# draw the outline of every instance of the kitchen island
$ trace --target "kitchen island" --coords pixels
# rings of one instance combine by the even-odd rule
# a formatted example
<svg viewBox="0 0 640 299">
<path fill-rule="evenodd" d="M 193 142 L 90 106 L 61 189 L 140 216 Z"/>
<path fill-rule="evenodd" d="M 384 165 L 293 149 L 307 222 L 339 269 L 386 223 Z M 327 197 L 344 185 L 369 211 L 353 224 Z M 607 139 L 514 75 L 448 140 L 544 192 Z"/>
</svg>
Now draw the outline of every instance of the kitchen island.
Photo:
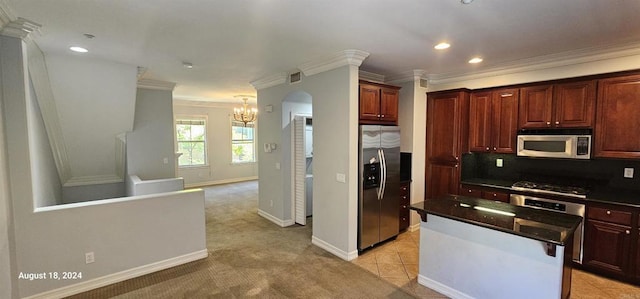
<svg viewBox="0 0 640 299">
<path fill-rule="evenodd" d="M 582 221 L 582 217 L 523 207 L 514 206 L 507 203 L 461 196 L 448 195 L 426 200 L 410 207 L 421 215 L 419 265 L 418 282 L 452 298 L 568 298 L 571 285 L 571 255 L 574 231 Z"/>
</svg>

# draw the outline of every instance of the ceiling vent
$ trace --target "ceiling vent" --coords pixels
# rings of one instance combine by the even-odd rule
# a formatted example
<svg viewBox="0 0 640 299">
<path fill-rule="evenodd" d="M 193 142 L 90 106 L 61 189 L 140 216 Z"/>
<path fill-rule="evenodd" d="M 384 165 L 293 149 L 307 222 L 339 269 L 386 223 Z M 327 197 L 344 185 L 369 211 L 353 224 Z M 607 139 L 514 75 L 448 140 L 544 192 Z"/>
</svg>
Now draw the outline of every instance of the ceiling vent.
<svg viewBox="0 0 640 299">
<path fill-rule="evenodd" d="M 294 72 L 296 73 L 291 73 L 289 76 L 290 81 L 288 82 L 291 84 L 297 83 L 301 81 L 301 72 Z"/>
<path fill-rule="evenodd" d="M 420 87 L 425 88 L 429 87 L 428 86 L 428 80 L 422 79 L 420 79 Z"/>
</svg>

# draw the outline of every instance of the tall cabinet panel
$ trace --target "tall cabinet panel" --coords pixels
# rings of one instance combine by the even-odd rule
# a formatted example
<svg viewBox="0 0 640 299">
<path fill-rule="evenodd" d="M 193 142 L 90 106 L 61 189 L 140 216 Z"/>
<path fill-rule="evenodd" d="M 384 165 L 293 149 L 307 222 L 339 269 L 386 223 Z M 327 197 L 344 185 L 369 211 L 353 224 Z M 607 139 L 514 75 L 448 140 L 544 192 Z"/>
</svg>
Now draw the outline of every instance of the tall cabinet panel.
<svg viewBox="0 0 640 299">
<path fill-rule="evenodd" d="M 468 141 L 469 93 L 467 89 L 431 93 L 427 94 L 427 119 L 426 142 L 426 194 L 427 198 L 445 194 L 457 194 L 460 177 L 460 157 L 463 151 L 467 150 Z"/>
<path fill-rule="evenodd" d="M 632 75 L 599 80 L 598 87 L 597 107 L 594 156 L 604 158 L 632 158 L 636 159 L 640 158 L 640 116 L 640 75 Z"/>
</svg>

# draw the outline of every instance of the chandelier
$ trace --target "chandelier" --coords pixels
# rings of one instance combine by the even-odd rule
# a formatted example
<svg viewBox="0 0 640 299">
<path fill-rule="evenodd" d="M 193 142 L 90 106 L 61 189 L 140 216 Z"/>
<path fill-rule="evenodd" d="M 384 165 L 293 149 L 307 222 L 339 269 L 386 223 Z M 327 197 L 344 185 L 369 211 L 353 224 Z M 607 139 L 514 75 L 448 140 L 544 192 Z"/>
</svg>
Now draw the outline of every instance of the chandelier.
<svg viewBox="0 0 640 299">
<path fill-rule="evenodd" d="M 242 107 L 234 108 L 234 112 L 233 116 L 235 121 L 243 122 L 246 127 L 247 122 L 248 123 L 253 122 L 256 120 L 257 116 L 257 112 L 258 112 L 256 108 L 249 108 L 247 102 L 249 97 L 254 97 L 252 96 L 248 96 L 242 95 L 244 96 L 236 96 L 236 98 L 242 98 L 243 102 L 244 102 Z"/>
</svg>

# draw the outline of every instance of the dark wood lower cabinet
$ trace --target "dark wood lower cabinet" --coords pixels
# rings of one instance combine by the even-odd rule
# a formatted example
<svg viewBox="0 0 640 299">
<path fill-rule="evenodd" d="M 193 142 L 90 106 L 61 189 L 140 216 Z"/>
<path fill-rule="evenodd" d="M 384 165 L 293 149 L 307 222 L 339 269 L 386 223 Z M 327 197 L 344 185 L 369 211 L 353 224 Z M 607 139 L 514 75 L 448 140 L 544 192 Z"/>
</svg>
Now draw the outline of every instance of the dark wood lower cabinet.
<svg viewBox="0 0 640 299">
<path fill-rule="evenodd" d="M 409 208 L 410 204 L 410 182 L 401 182 L 400 187 L 400 203 L 399 226 L 399 231 L 403 231 L 407 229 L 410 225 L 410 212 Z"/>
<path fill-rule="evenodd" d="M 508 203 L 510 202 L 510 194 L 508 193 L 502 192 L 492 188 L 481 188 L 473 186 L 467 185 L 461 185 L 459 195 L 486 199 L 491 200 L 500 201 Z"/>
<path fill-rule="evenodd" d="M 631 259 L 630 252 L 632 243 L 631 240 L 631 227 L 595 220 L 588 219 L 585 228 L 584 250 L 583 263 L 584 265 L 613 275 L 619 277 L 629 276 L 632 269 L 630 266 Z"/>
</svg>

